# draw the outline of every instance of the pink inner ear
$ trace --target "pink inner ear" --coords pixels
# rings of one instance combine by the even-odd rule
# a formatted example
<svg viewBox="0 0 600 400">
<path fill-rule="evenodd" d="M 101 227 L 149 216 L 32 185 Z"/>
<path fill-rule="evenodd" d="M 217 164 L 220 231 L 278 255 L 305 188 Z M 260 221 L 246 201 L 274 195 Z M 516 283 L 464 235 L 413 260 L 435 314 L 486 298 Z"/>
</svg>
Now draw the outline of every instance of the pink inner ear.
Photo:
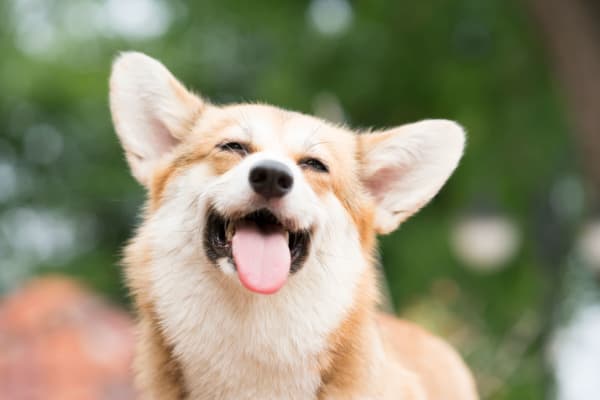
<svg viewBox="0 0 600 400">
<path fill-rule="evenodd" d="M 152 135 L 147 139 L 149 140 L 154 154 L 150 155 L 149 154 L 149 158 L 158 158 L 164 154 L 172 149 L 178 142 L 178 141 L 171 133 L 164 124 L 154 117 L 151 122 L 152 128 L 148 133 Z"/>
<path fill-rule="evenodd" d="M 394 183 L 400 180 L 405 172 L 406 168 L 398 167 L 388 167 L 386 168 L 380 168 L 367 179 L 366 184 L 367 188 L 374 197 L 377 203 L 381 203 L 386 195 L 390 192 Z"/>
</svg>

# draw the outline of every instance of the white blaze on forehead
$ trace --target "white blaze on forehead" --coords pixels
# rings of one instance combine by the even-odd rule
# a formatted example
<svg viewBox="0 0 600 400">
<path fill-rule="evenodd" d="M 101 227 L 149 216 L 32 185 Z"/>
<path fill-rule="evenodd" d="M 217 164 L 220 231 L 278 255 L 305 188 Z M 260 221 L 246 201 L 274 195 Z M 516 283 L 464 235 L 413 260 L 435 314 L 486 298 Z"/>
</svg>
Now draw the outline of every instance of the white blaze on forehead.
<svg viewBox="0 0 600 400">
<path fill-rule="evenodd" d="M 292 115 L 285 125 L 284 130 L 283 140 L 286 146 L 296 152 L 309 152 L 312 154 L 322 148 L 320 145 L 324 143 L 320 135 L 329 127 L 322 122 L 316 119 L 301 114 L 291 113 Z"/>
<path fill-rule="evenodd" d="M 312 154 L 324 156 L 323 145 L 325 142 L 321 134 L 332 128 L 317 118 L 295 112 L 287 111 L 270 106 L 254 105 L 245 105 L 243 106 L 234 106 L 227 109 L 238 123 L 239 128 L 243 129 L 253 143 L 263 151 L 274 153 L 290 158 L 290 154 L 309 152 Z"/>
<path fill-rule="evenodd" d="M 275 107 L 259 105 L 246 105 L 242 106 L 234 106 L 227 108 L 228 115 L 232 116 L 239 126 L 248 136 L 253 145 L 264 150 L 280 153 L 285 153 L 281 137 L 282 126 L 285 122 L 288 112 L 279 109 Z"/>
</svg>

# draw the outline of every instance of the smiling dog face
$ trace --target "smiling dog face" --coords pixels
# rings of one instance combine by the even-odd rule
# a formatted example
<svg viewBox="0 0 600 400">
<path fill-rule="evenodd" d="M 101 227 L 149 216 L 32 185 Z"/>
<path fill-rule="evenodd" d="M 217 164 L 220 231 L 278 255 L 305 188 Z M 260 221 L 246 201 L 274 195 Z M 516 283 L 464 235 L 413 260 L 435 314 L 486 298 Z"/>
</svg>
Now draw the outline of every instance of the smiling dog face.
<svg viewBox="0 0 600 400">
<path fill-rule="evenodd" d="M 385 131 L 359 135 L 310 116 L 269 106 L 250 104 L 215 106 L 188 91 L 157 61 L 139 53 L 126 53 L 118 58 L 113 67 L 110 102 L 115 126 L 133 174 L 149 191 L 146 225 L 152 225 L 161 233 L 155 233 L 153 253 L 158 254 L 160 249 L 188 253 L 187 263 L 196 263 L 198 275 L 210 268 L 239 281 L 249 291 L 267 294 L 277 292 L 302 269 L 317 269 L 333 255 L 355 254 L 368 265 L 376 233 L 388 233 L 430 200 L 438 191 L 454 169 L 462 153 L 465 138 L 462 129 L 451 121 L 429 120 Z"/>
</svg>

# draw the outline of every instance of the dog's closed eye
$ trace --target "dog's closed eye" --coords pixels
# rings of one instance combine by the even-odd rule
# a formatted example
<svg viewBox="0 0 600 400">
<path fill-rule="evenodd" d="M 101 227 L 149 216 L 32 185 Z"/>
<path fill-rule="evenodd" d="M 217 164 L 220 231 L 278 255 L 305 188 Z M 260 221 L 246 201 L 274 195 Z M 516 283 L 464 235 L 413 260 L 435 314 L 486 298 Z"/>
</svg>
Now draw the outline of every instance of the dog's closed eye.
<svg viewBox="0 0 600 400">
<path fill-rule="evenodd" d="M 317 172 L 325 173 L 329 173 L 329 169 L 326 164 L 318 159 L 314 158 L 304 158 L 299 161 L 297 164 L 303 168 L 309 168 Z"/>
<path fill-rule="evenodd" d="M 245 144 L 238 142 L 225 142 L 223 143 L 222 143 L 217 146 L 220 150 L 224 151 L 233 152 L 240 154 L 242 156 L 244 156 L 250 153 L 249 147 Z"/>
</svg>

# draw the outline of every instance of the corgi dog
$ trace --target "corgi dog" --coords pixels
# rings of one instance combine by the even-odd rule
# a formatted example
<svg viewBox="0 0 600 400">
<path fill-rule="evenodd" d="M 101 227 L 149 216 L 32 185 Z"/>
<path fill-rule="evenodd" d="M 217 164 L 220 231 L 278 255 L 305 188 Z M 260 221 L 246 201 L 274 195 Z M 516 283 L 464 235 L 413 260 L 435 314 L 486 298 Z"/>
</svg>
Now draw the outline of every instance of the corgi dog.
<svg viewBox="0 0 600 400">
<path fill-rule="evenodd" d="M 465 135 L 459 124 L 445 120 L 427 120 L 378 132 L 354 132 L 307 115 L 261 104 L 238 104 L 218 106 L 187 90 L 160 62 L 141 53 L 121 53 L 114 63 L 110 79 L 110 106 L 115 128 L 133 176 L 146 188 L 148 194 L 142 222 L 125 250 L 126 279 L 138 314 L 138 334 L 135 365 L 137 386 L 143 399 L 259 399 L 338 400 L 345 399 L 470 400 L 478 398 L 472 376 L 459 356 L 449 345 L 416 326 L 377 312 L 376 234 L 387 234 L 431 200 L 455 169 L 464 149 Z"/>
</svg>

